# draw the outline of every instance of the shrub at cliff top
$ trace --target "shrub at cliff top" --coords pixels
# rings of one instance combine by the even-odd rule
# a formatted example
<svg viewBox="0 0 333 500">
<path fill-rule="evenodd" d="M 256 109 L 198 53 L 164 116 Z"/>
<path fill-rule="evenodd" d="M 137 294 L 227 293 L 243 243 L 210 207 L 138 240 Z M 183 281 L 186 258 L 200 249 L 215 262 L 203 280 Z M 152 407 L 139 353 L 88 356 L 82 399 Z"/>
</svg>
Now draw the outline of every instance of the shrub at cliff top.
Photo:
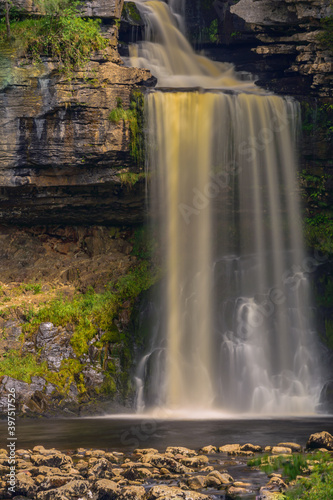
<svg viewBox="0 0 333 500">
<path fill-rule="evenodd" d="M 24 18 L 18 13 L 11 15 L 11 37 L 8 41 L 5 19 L 4 15 L 0 20 L 0 43 L 9 44 L 19 50 L 23 56 L 29 57 L 35 62 L 40 62 L 42 56 L 54 57 L 60 64 L 60 70 L 70 77 L 75 67 L 85 67 L 93 51 L 104 49 L 109 42 L 101 36 L 99 28 L 100 20 L 85 19 L 78 17 L 77 10 L 78 2 L 73 2 L 66 0 L 39 0 L 36 4 L 43 15 L 38 17 L 32 16 Z"/>
</svg>

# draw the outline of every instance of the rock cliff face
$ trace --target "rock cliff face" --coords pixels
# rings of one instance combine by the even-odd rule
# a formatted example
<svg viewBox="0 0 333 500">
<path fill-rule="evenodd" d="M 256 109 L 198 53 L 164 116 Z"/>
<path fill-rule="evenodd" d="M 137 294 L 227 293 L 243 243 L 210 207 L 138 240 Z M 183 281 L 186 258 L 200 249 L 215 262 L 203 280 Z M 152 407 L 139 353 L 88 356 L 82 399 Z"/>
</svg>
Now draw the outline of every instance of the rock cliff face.
<svg viewBox="0 0 333 500">
<path fill-rule="evenodd" d="M 85 404 L 94 412 L 101 411 L 101 401 L 114 405 L 117 398 L 124 404 L 133 395 L 129 377 L 135 343 L 129 325 L 136 291 L 132 291 L 132 300 L 121 297 L 118 302 L 109 301 L 107 317 L 111 317 L 113 304 L 119 309 L 111 328 L 102 330 L 99 323 L 92 326 L 96 334 L 89 344 L 89 352 L 78 358 L 71 345 L 75 327 L 66 324 L 63 329 L 48 322 L 44 323 L 51 333 L 50 341 L 43 345 L 37 340 L 38 332 L 26 333 L 32 320 L 27 311 L 37 310 L 55 300 L 72 303 L 91 289 L 103 298 L 107 287 L 114 286 L 122 279 L 126 281 L 140 263 L 132 252 L 133 227 L 144 220 L 145 186 L 143 168 L 133 147 L 133 138 L 136 145 L 143 132 L 140 127 L 142 110 L 139 103 L 145 85 L 155 84 L 149 71 L 124 67 L 117 50 L 118 20 L 124 0 L 85 2 L 82 8 L 83 15 L 102 18 L 101 31 L 110 43 L 105 50 L 95 53 L 85 68 L 76 68 L 71 80 L 59 70 L 56 61 L 44 56 L 38 65 L 20 56 L 20 48 L 0 50 L 0 254 L 1 259 L 0 308 L 0 397 L 4 393 L 8 370 L 3 368 L 6 356 L 13 352 L 17 363 L 31 356 L 47 366 L 41 376 L 23 382 L 21 375 L 13 374 L 19 380 L 10 379 L 23 394 L 17 410 L 44 413 L 54 408 L 57 413 L 70 408 L 77 414 Z M 125 111 L 135 102 L 137 130 L 135 138 Z M 16 0 L 14 5 L 34 13 L 31 0 Z M 120 105 L 125 119 L 110 120 L 110 112 Z M 55 378 L 55 386 L 45 383 L 47 376 Z"/>
<path fill-rule="evenodd" d="M 321 19 L 331 14 L 330 2 L 318 0 L 244 0 L 236 1 L 232 0 L 198 1 L 196 10 L 191 8 L 191 1 L 187 0 L 187 5 L 189 29 L 193 40 L 203 44 L 210 53 L 217 58 L 234 62 L 238 69 L 253 72 L 258 78 L 258 83 L 277 92 L 298 95 L 305 93 L 315 96 L 332 96 L 332 80 L 333 76 L 332 53 L 323 49 L 317 38 L 322 28 Z M 220 43 L 214 43 L 214 34 L 218 36 Z"/>
<path fill-rule="evenodd" d="M 113 124 L 109 119 L 110 112 L 121 98 L 125 110 L 129 107 L 133 89 L 150 82 L 151 74 L 147 71 L 123 66 L 117 52 L 117 27 L 107 25 L 102 28 L 110 43 L 106 50 L 95 55 L 86 68 L 76 71 L 71 82 L 58 72 L 54 61 L 44 58 L 37 66 L 17 57 L 17 52 L 2 52 L 0 76 L 0 223 L 35 224 L 49 224 L 61 222 L 66 224 L 89 223 L 129 224 L 143 220 L 144 183 L 139 182 L 130 189 L 124 175 L 128 170 L 139 172 L 140 168 L 133 160 L 130 153 L 130 134 L 128 122 L 122 120 Z M 120 16 L 122 4 L 121 0 L 113 2 L 87 2 L 84 7 L 93 15 Z M 31 6 L 30 1 L 20 2 L 28 11 Z"/>
</svg>

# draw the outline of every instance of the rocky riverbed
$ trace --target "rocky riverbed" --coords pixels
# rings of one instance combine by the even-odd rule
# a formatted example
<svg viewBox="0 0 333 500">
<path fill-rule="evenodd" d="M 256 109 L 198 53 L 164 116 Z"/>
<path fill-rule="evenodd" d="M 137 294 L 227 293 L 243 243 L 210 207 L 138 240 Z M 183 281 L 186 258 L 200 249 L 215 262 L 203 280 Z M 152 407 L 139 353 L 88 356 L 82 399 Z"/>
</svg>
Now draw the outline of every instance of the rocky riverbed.
<svg viewBox="0 0 333 500">
<path fill-rule="evenodd" d="M 15 464 L 11 461 L 10 448 L 0 450 L 0 499 L 8 499 L 67 500 L 72 499 L 89 500 L 165 500 L 172 499 L 195 500 L 248 498 L 249 499 L 272 500 L 292 485 L 277 471 L 267 475 L 258 468 L 248 465 L 248 460 L 254 457 L 266 456 L 268 461 L 278 457 L 291 459 L 293 455 L 302 453 L 309 465 L 304 471 L 305 476 L 310 473 L 313 451 L 320 451 L 327 454 L 333 452 L 333 436 L 327 432 L 320 432 L 310 436 L 304 448 L 299 443 L 289 442 L 263 448 L 254 444 L 229 444 L 221 446 L 208 445 L 197 450 L 170 445 L 164 452 L 153 448 L 139 448 L 130 453 L 81 448 L 63 453 L 54 448 L 46 449 L 42 446 L 36 446 L 32 449 L 17 449 L 15 453 Z M 14 485 L 9 491 L 11 478 Z"/>
</svg>

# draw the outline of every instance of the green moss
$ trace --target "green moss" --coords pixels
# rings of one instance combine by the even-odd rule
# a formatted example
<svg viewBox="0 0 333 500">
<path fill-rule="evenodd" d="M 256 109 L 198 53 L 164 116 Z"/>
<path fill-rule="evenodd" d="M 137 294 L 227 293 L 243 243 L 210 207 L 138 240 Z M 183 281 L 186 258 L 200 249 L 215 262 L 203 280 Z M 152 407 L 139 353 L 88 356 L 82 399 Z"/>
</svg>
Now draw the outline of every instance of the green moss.
<svg viewBox="0 0 333 500">
<path fill-rule="evenodd" d="M 89 289 L 85 294 L 78 294 L 71 300 L 62 297 L 54 299 L 37 311 L 32 308 L 29 309 L 29 323 L 24 326 L 24 333 L 29 334 L 36 332 L 40 323 L 49 321 L 58 326 L 71 325 L 74 329 L 74 333 L 71 339 L 71 344 L 75 352 L 79 356 L 88 351 L 88 343 L 96 334 L 99 328 L 105 332 L 104 342 L 119 341 L 119 335 L 114 324 L 114 320 L 121 310 L 124 302 L 132 304 L 140 293 L 154 284 L 159 277 L 159 271 L 151 267 L 147 261 L 140 262 L 116 282 L 110 282 L 104 293 L 96 293 L 93 289 Z"/>
<path fill-rule="evenodd" d="M 133 187 L 136 183 L 145 178 L 145 173 L 141 172 L 140 173 L 128 172 L 122 172 L 116 175 L 120 178 L 120 180 L 122 185 L 127 185 L 125 186 Z"/>
<path fill-rule="evenodd" d="M 76 384 L 80 394 L 86 393 L 86 389 L 84 385 L 84 381 L 83 377 L 81 373 L 83 366 L 77 359 L 66 359 L 62 361 L 61 366 L 59 372 L 53 372 L 46 370 L 42 376 L 49 382 L 55 385 L 59 388 L 59 393 L 67 393 L 72 383 Z"/>
<path fill-rule="evenodd" d="M 156 241 L 150 232 L 149 228 L 145 225 L 136 229 L 131 240 L 133 247 L 132 254 L 140 258 L 145 259 L 151 259 L 155 253 L 157 245 Z"/>
<path fill-rule="evenodd" d="M 132 158 L 138 167 L 143 167 L 144 163 L 145 154 L 144 131 L 143 132 L 144 124 L 144 97 L 141 91 L 133 91 L 131 97 L 129 109 L 124 109 L 122 101 L 119 97 L 117 100 L 117 106 L 109 113 L 109 120 L 113 123 L 117 124 L 121 121 L 128 122 L 130 131 L 130 153 Z"/>
<path fill-rule="evenodd" d="M 6 353 L 4 353 L 0 362 L 0 377 L 6 375 L 13 378 L 29 383 L 31 382 L 31 376 L 43 376 L 47 370 L 47 366 L 46 362 L 39 363 L 36 356 L 32 354 L 29 354 L 25 356 L 21 356 L 19 352 L 11 350 Z"/>
<path fill-rule="evenodd" d="M 124 5 L 122 13 L 122 18 L 123 18 L 131 24 L 135 24 L 138 25 L 143 24 L 140 14 L 134 2 L 125 2 Z"/>
<path fill-rule="evenodd" d="M 117 386 L 116 382 L 111 374 L 106 374 L 105 378 L 101 387 L 96 390 L 97 393 L 102 394 L 106 394 L 111 395 L 115 394 L 117 390 Z"/>
</svg>

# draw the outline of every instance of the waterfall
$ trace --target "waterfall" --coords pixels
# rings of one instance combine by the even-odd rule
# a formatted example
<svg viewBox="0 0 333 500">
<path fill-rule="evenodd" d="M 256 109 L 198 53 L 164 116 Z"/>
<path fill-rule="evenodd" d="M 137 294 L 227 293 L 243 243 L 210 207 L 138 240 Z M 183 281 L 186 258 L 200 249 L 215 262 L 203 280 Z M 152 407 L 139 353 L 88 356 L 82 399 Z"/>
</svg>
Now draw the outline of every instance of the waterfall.
<svg viewBox="0 0 333 500">
<path fill-rule="evenodd" d="M 165 272 L 159 296 L 159 323 L 149 350 L 139 364 L 137 376 L 139 410 L 157 407 L 170 411 L 199 411 L 220 410 L 233 413 L 282 415 L 314 413 L 319 398 L 320 376 L 316 337 L 312 327 L 306 260 L 303 250 L 300 213 L 296 180 L 295 144 L 299 109 L 297 101 L 268 94 L 256 86 L 250 77 L 240 79 L 231 65 L 214 62 L 194 52 L 180 29 L 181 24 L 167 3 L 154 0 L 136 2 L 146 24 L 145 40 L 131 49 L 131 65 L 149 68 L 158 79 L 158 88 L 146 96 L 148 160 L 150 175 L 149 198 L 154 230 L 158 232 Z"/>
</svg>

